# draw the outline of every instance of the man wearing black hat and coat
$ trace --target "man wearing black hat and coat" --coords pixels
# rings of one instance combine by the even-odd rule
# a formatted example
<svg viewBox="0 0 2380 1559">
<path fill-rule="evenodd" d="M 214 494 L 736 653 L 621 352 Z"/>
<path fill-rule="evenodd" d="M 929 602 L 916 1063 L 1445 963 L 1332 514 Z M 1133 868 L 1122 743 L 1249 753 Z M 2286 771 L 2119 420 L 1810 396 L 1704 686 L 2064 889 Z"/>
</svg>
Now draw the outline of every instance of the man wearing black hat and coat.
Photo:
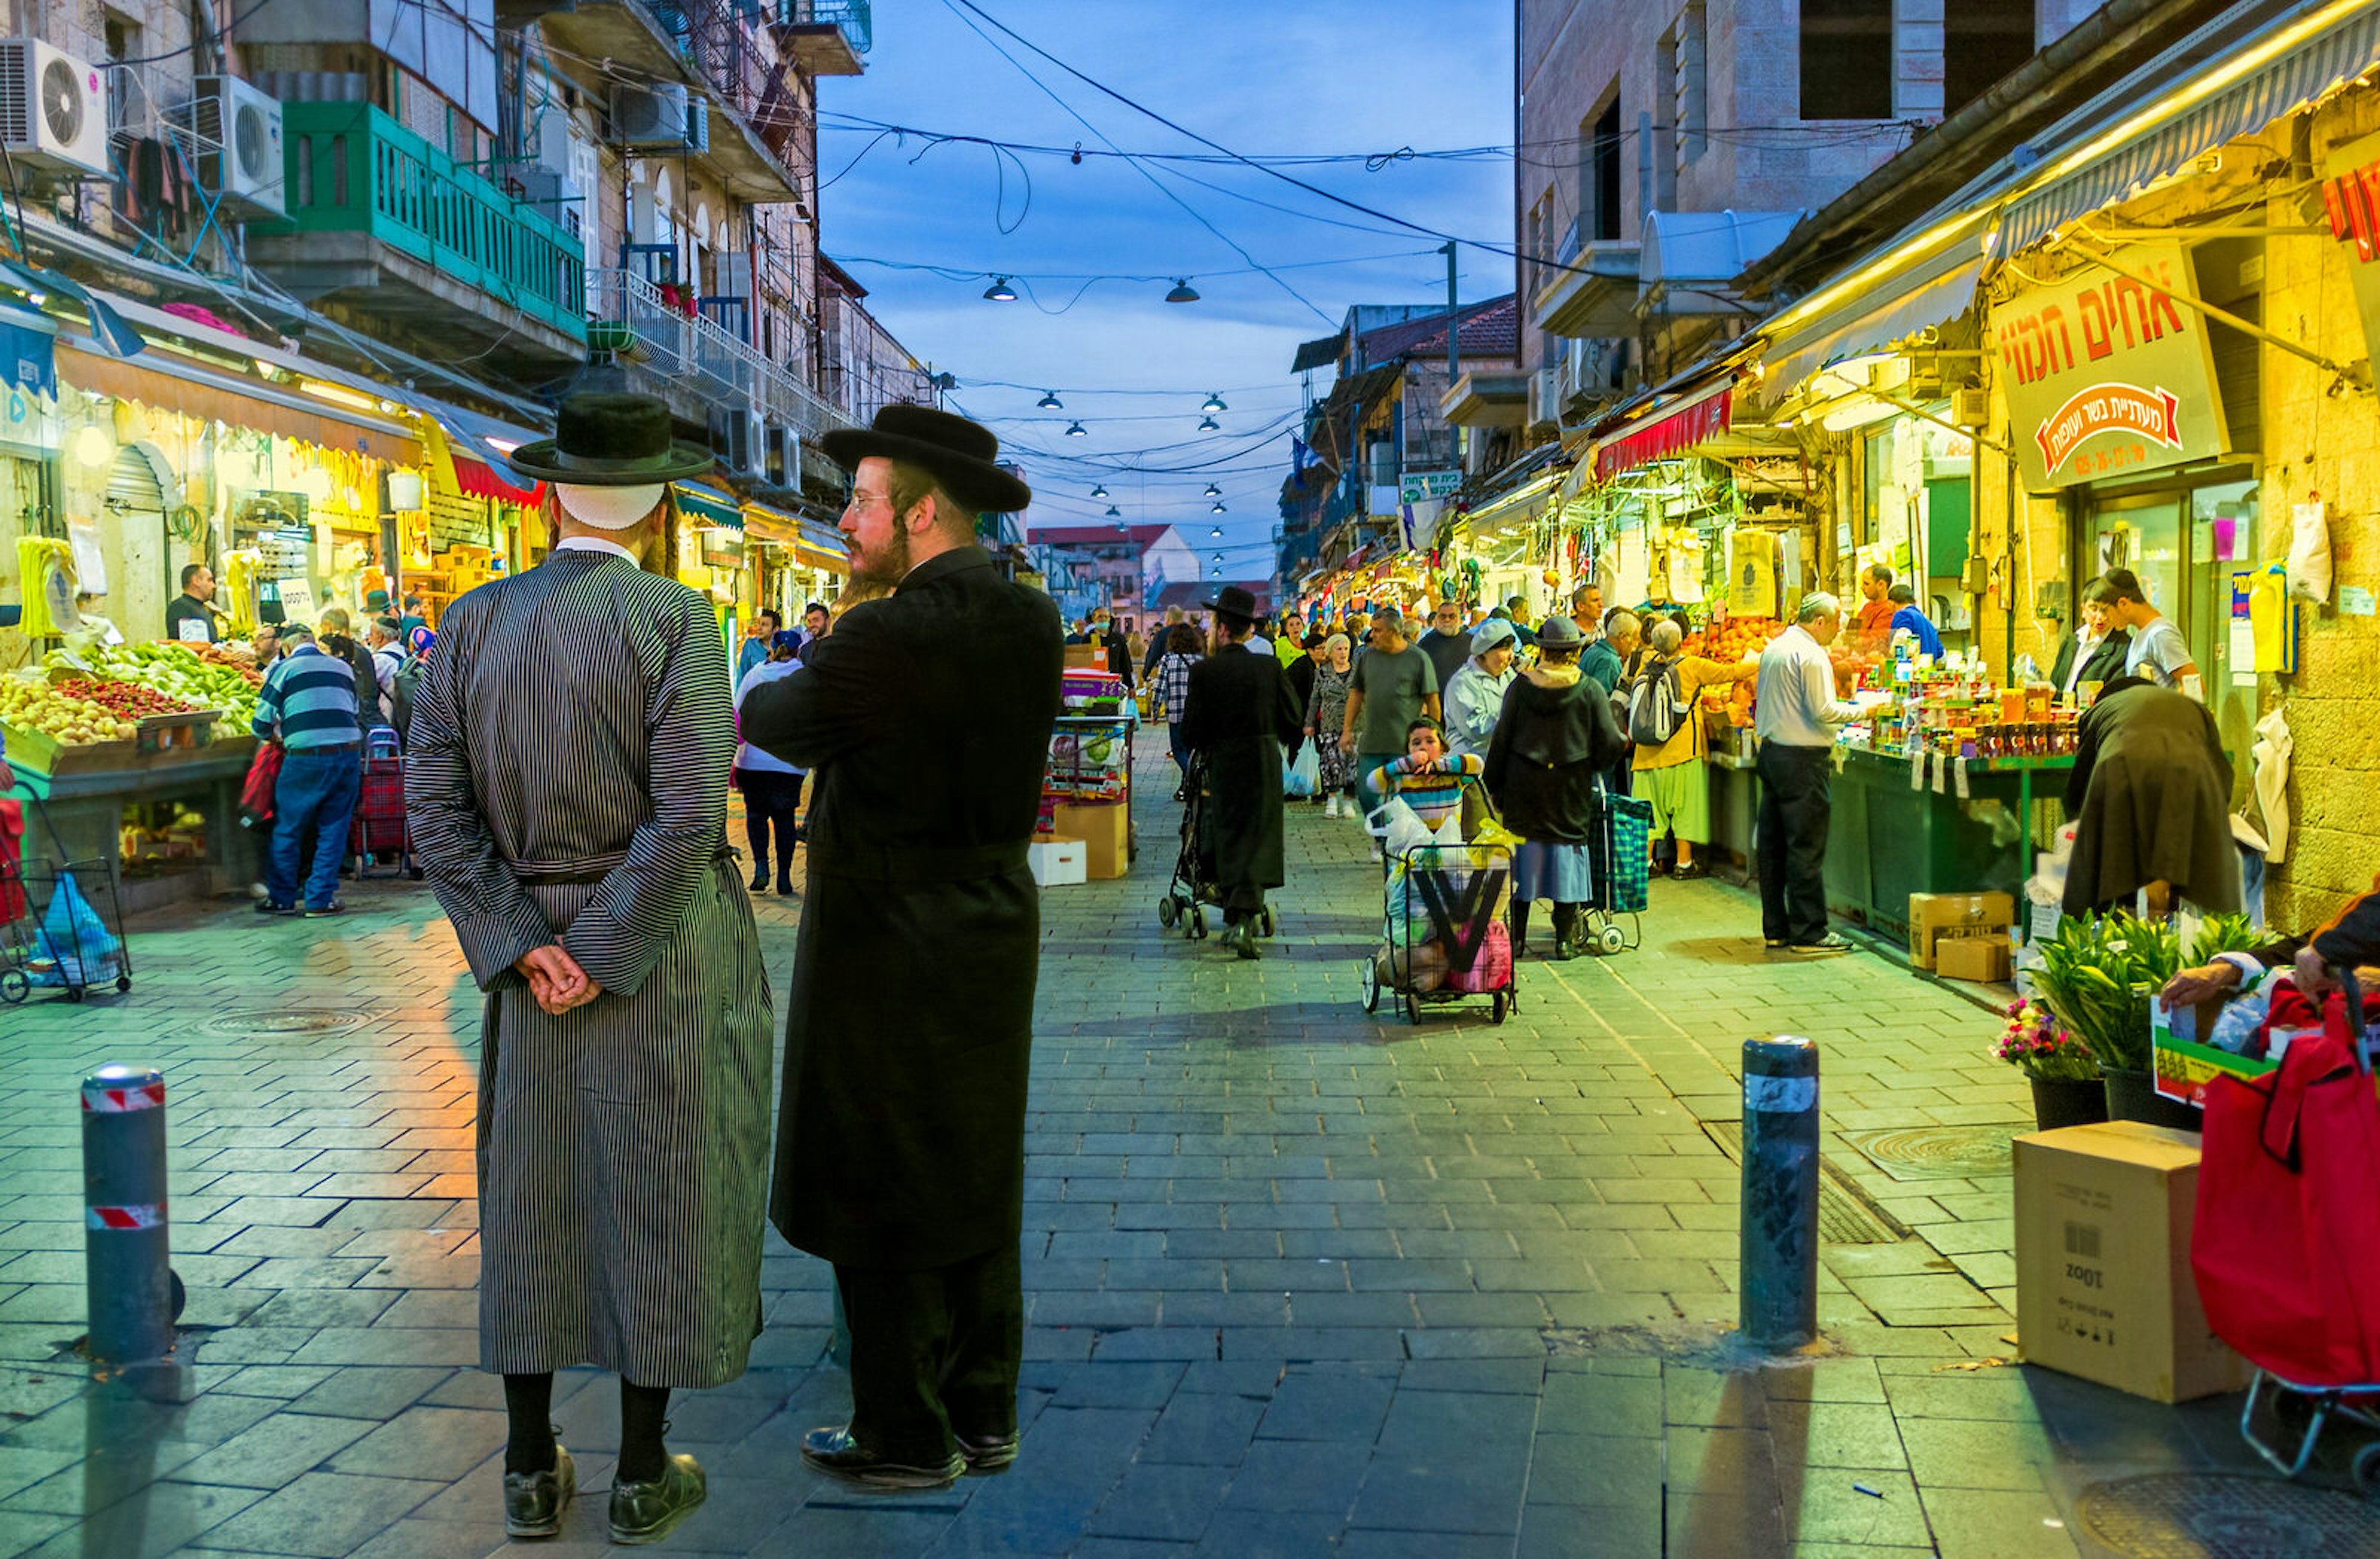
<svg viewBox="0 0 2380 1559">
<path fill-rule="evenodd" d="M 1200 855 L 1213 863 L 1214 881 L 1223 895 L 1226 927 L 1220 942 L 1242 958 L 1257 959 L 1265 890 L 1283 883 L 1282 751 L 1304 738 L 1304 713 L 1275 655 L 1248 650 L 1257 611 L 1254 595 L 1239 586 L 1227 586 L 1206 606 L 1215 613 L 1215 650 L 1190 669 L 1182 725 L 1185 745 L 1205 758 Z"/>
<path fill-rule="evenodd" d="M 804 675 L 752 688 L 740 714 L 743 739 L 815 774 L 807 883 L 789 1006 L 771 1219 L 794 1246 L 832 1261 L 850 1328 L 853 1410 L 849 1423 L 811 1431 L 801 1454 L 817 1469 L 876 1489 L 931 1487 L 1014 1461 L 1023 1323 L 1020 1262 L 1026 1098 L 1038 950 L 1038 891 L 1026 864 L 1060 696 L 1063 627 L 1049 596 L 1002 579 L 974 533 L 978 513 L 1022 511 L 1031 493 L 994 460 L 998 440 L 973 421 L 929 408 L 896 404 L 880 410 L 870 429 L 828 432 L 823 446 L 856 476 L 844 519 L 855 589 L 888 593 L 853 608 L 806 654 Z"/>
</svg>

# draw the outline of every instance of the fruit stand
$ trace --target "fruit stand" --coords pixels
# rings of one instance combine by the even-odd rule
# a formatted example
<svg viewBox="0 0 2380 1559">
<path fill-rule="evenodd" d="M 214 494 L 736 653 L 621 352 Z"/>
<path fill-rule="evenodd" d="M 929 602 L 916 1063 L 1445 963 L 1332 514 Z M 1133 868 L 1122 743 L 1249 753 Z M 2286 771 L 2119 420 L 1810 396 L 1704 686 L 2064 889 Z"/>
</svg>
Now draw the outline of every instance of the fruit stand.
<svg viewBox="0 0 2380 1559">
<path fill-rule="evenodd" d="M 0 677 L 0 728 L 13 792 L 45 803 L 61 848 L 73 859 L 103 861 L 121 883 L 125 912 L 242 888 L 254 879 L 257 843 L 238 825 L 237 797 L 257 744 L 249 728 L 261 678 L 224 647 L 162 644 L 79 647 L 51 652 L 41 670 Z"/>
</svg>

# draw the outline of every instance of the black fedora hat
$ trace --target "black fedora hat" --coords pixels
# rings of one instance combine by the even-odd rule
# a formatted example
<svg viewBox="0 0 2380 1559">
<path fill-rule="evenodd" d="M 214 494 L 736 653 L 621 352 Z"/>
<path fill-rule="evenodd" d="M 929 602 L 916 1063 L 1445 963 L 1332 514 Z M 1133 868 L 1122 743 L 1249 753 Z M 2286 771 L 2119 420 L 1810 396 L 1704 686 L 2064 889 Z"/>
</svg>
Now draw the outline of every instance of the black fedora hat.
<svg viewBox="0 0 2380 1559">
<path fill-rule="evenodd" d="M 714 457 L 700 445 L 674 439 L 672 420 L 666 405 L 655 396 L 614 392 L 582 392 L 565 397 L 557 408 L 556 437 L 522 445 L 504 460 L 513 470 L 534 481 L 585 486 L 630 486 L 669 482 L 699 476 L 713 469 Z"/>
<path fill-rule="evenodd" d="M 1218 591 L 1217 598 L 1203 603 L 1206 608 L 1225 616 L 1253 623 L 1261 614 L 1254 593 L 1244 588 L 1234 585 L 1226 585 Z"/>
<path fill-rule="evenodd" d="M 952 498 L 977 513 L 1018 513 L 1029 506 L 1032 493 L 1026 483 L 994 463 L 1000 442 L 990 431 L 965 418 L 926 406 L 893 404 L 880 408 L 868 430 L 846 429 L 826 432 L 819 442 L 828 456 L 851 471 L 866 457 L 880 457 L 922 468 L 932 474 Z"/>
</svg>

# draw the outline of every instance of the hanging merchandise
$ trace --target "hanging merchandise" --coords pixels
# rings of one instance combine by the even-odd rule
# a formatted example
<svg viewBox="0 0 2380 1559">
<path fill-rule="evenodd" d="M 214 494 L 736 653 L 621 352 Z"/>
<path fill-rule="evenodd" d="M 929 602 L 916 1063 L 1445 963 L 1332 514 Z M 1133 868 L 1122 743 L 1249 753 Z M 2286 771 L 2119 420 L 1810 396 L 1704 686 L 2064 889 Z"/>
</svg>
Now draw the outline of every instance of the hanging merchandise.
<svg viewBox="0 0 2380 1559">
<path fill-rule="evenodd" d="M 2248 579 L 2249 613 L 2253 640 L 2255 672 L 2283 675 L 2295 673 L 2295 620 L 2298 608 L 2288 599 L 2286 571 L 2281 564 L 2269 565 L 2251 576 L 2234 576 Z"/>
<path fill-rule="evenodd" d="M 75 601 L 76 582 L 69 544 L 60 539 L 26 535 L 17 540 L 18 573 L 24 584 L 21 631 L 30 638 L 53 637 L 78 629 L 82 624 Z"/>
<path fill-rule="evenodd" d="M 2332 591 L 2333 573 L 2332 551 L 2325 507 L 2318 493 L 2309 493 L 2308 502 L 2292 506 L 2292 526 L 2287 568 L 2289 593 L 2293 599 L 2322 604 L 2327 603 Z"/>
<path fill-rule="evenodd" d="M 1773 532 L 1763 530 L 1737 530 L 1730 538 L 1731 554 L 1728 603 L 1729 612 L 1733 615 L 1773 618 L 1779 615 L 1778 538 Z"/>
</svg>

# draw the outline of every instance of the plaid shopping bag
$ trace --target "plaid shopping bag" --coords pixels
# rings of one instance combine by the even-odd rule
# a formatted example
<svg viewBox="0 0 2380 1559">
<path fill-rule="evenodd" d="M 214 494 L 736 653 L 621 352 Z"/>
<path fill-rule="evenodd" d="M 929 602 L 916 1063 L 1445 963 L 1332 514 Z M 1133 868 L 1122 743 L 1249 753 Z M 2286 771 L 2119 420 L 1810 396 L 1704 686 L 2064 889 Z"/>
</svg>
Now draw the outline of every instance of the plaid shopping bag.
<svg viewBox="0 0 2380 1559">
<path fill-rule="evenodd" d="M 1653 810 L 1649 800 L 1636 797 L 1606 795 L 1604 801 L 1608 869 L 1602 879 L 1604 908 L 1610 913 L 1642 913 L 1648 904 L 1649 845 Z"/>
</svg>

